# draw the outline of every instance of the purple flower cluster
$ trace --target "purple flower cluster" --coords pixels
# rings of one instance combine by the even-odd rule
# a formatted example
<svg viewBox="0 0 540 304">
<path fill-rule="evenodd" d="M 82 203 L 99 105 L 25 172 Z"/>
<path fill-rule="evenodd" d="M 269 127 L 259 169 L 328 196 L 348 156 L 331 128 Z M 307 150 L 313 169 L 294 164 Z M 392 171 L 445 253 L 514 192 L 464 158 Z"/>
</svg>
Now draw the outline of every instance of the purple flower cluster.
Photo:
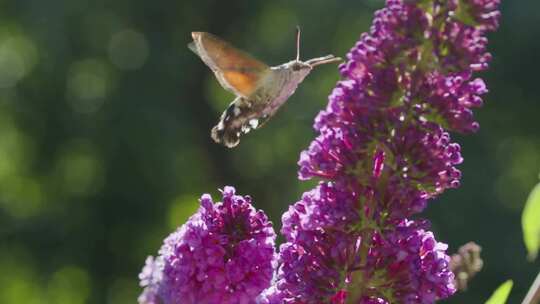
<svg viewBox="0 0 540 304">
<path fill-rule="evenodd" d="M 402 302 L 407 303 L 432 303 L 441 298 L 451 295 L 454 291 L 453 280 L 454 276 L 448 267 L 450 259 L 446 254 L 447 245 L 436 241 L 432 233 L 424 229 L 428 226 L 425 222 L 418 222 L 403 220 L 385 234 L 374 233 L 366 269 L 372 272 L 370 276 L 373 281 L 382 281 L 381 287 L 392 289 L 394 294 L 389 296 L 388 303 Z M 375 297 L 380 297 L 380 292 L 375 284 L 371 288 Z"/>
<path fill-rule="evenodd" d="M 275 259 L 274 243 L 276 235 L 264 212 L 253 209 L 250 197 L 235 195 L 235 188 L 225 187 L 223 191 L 223 202 L 214 204 L 209 195 L 203 195 L 200 200 L 201 206 L 196 214 L 191 217 L 187 223 L 166 238 L 157 258 L 149 257 L 140 276 L 141 284 L 145 289 L 139 299 L 139 303 L 152 304 L 196 303 L 201 304 L 221 303 L 242 304 L 254 303 L 258 295 L 269 286 L 272 277 Z"/>
<path fill-rule="evenodd" d="M 316 188 L 308 192 L 283 215 L 281 232 L 285 239 L 275 260 L 274 233 L 265 215 L 252 209 L 250 197 L 235 196 L 233 187 L 226 187 L 223 192 L 223 203 L 213 204 L 208 194 L 201 197 L 201 208 L 186 224 L 167 238 L 156 258 L 149 257 L 140 277 L 144 290 L 139 303 L 244 303 L 275 304 L 290 303 L 429 304 L 448 297 L 455 292 L 445 244 L 436 241 L 426 220 L 410 218 L 425 209 L 428 202 L 448 189 L 459 187 L 461 172 L 455 167 L 462 162 L 459 144 L 451 142 L 450 132 L 470 133 L 479 129 L 471 110 L 482 105 L 482 95 L 487 92 L 485 83 L 472 74 L 486 69 L 491 56 L 487 51 L 487 33 L 497 28 L 499 19 L 498 0 L 387 0 L 385 7 L 377 12 L 369 33 L 365 33 L 347 55 L 347 62 L 340 66 L 341 79 L 330 96 L 328 106 L 316 117 L 314 127 L 318 135 L 300 157 L 299 179 L 320 179 Z"/>
<path fill-rule="evenodd" d="M 478 127 L 471 110 L 482 105 L 481 95 L 487 92 L 484 81 L 473 78 L 473 73 L 485 69 L 491 56 L 486 50 L 486 34 L 498 26 L 498 1 L 465 0 L 445 1 L 420 1 L 388 0 L 385 7 L 377 12 L 370 32 L 363 35 L 347 56 L 348 61 L 339 67 L 343 77 L 330 96 L 327 108 L 317 116 L 314 127 L 320 134 L 300 156 L 299 179 L 322 178 L 317 188 L 309 192 L 284 214 L 282 232 L 288 241 L 280 247 L 278 275 L 271 295 L 281 303 L 432 303 L 455 293 L 445 244 L 436 241 L 426 221 L 407 219 L 425 209 L 428 201 L 450 188 L 458 188 L 461 172 L 455 167 L 462 162 L 459 145 L 452 142 L 446 130 L 465 133 L 476 131 Z"/>
<path fill-rule="evenodd" d="M 352 299 L 357 303 L 433 303 L 437 299 L 444 298 L 454 293 L 453 280 L 454 276 L 448 267 L 449 258 L 445 253 L 446 245 L 436 241 L 431 232 L 427 231 L 428 225 L 426 221 L 410 221 L 406 219 L 386 224 L 381 228 L 380 222 L 367 216 L 370 212 L 368 208 L 361 209 L 370 205 L 375 198 L 373 192 L 355 196 L 356 191 L 343 191 L 344 185 L 329 182 L 321 184 L 315 189 L 305 194 L 302 200 L 291 206 L 288 212 L 284 214 L 282 232 L 287 242 L 280 246 L 280 262 L 275 287 L 266 300 L 261 303 L 347 303 Z"/>
</svg>

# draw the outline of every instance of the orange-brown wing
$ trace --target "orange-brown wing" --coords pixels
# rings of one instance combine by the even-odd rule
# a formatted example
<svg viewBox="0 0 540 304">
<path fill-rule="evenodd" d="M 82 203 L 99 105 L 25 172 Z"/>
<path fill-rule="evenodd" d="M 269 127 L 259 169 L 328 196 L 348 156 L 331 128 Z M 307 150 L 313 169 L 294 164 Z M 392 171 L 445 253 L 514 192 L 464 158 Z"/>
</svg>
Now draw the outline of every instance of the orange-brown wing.
<svg viewBox="0 0 540 304">
<path fill-rule="evenodd" d="M 211 34 L 203 32 L 193 32 L 192 35 L 194 42 L 188 47 L 199 55 L 204 62 L 212 69 L 221 85 L 236 94 L 244 97 L 248 97 L 260 86 L 260 81 L 270 70 L 269 66 L 242 51 L 237 49 L 228 43 Z"/>
</svg>

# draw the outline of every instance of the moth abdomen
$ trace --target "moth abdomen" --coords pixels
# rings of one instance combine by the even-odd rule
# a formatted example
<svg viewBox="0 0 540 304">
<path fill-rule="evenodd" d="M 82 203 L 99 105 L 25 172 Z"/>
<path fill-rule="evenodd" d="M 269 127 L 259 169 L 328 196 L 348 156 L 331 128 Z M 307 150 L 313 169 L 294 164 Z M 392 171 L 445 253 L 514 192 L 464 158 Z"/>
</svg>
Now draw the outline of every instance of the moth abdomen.
<svg viewBox="0 0 540 304">
<path fill-rule="evenodd" d="M 213 140 L 217 143 L 223 144 L 224 145 L 229 148 L 232 148 L 238 145 L 240 140 L 239 139 L 240 135 L 238 131 L 224 128 L 222 125 L 219 124 L 212 128 L 211 132 L 211 136 Z"/>
<path fill-rule="evenodd" d="M 227 147 L 232 148 L 238 145 L 239 143 L 242 132 L 246 133 L 246 129 L 244 124 L 245 120 L 244 116 L 247 109 L 242 107 L 237 104 L 235 99 L 223 113 L 217 125 L 212 128 L 211 132 L 211 136 L 214 141 L 222 144 Z"/>
</svg>

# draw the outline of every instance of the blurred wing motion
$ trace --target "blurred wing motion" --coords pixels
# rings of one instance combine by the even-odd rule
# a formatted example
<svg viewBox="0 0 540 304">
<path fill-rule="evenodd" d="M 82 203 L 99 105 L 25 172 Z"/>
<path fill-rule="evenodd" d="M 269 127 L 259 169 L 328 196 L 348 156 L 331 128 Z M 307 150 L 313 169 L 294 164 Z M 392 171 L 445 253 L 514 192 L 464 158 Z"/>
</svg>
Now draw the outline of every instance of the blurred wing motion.
<svg viewBox="0 0 540 304">
<path fill-rule="evenodd" d="M 208 65 L 215 74 L 218 80 L 223 87 L 228 90 L 239 96 L 248 97 L 259 87 L 260 81 L 270 70 L 269 66 L 242 51 L 237 49 L 219 38 L 211 34 L 203 32 L 192 32 L 193 42 L 187 46 L 199 56 Z"/>
</svg>

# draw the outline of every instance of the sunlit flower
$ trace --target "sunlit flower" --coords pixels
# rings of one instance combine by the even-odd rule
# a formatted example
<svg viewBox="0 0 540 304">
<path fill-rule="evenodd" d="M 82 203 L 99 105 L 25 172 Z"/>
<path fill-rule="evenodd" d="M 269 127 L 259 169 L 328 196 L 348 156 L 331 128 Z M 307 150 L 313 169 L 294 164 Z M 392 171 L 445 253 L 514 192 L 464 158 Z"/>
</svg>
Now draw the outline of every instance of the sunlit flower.
<svg viewBox="0 0 540 304">
<path fill-rule="evenodd" d="M 257 296 L 270 285 L 273 272 L 275 234 L 265 214 L 254 209 L 248 196 L 235 195 L 235 188 L 225 187 L 223 191 L 223 201 L 215 204 L 209 195 L 203 195 L 200 200 L 201 206 L 196 214 L 191 217 L 188 222 L 166 238 L 157 258 L 149 258 L 140 276 L 142 285 L 145 289 L 139 299 L 139 303 L 187 303 L 209 304 L 214 303 L 254 303 Z"/>
<path fill-rule="evenodd" d="M 458 188 L 461 172 L 455 167 L 463 161 L 458 144 L 452 142 L 448 131 L 465 133 L 475 131 L 480 127 L 474 119 L 472 110 L 484 104 L 480 96 L 488 91 L 482 79 L 472 77 L 474 72 L 486 69 L 491 56 L 486 50 L 487 43 L 486 32 L 496 29 L 498 21 L 497 1 L 480 0 L 442 1 L 418 1 L 388 0 L 385 7 L 377 12 L 369 33 L 363 34 L 347 56 L 348 61 L 340 66 L 342 79 L 331 94 L 327 108 L 317 116 L 314 126 L 319 134 L 300 158 L 299 179 L 322 178 L 317 188 L 304 194 L 303 199 L 292 206 L 284 216 L 282 232 L 288 241 L 280 247 L 279 269 L 272 295 L 277 295 L 286 303 L 433 303 L 454 294 L 453 275 L 448 266 L 447 246 L 436 241 L 426 220 L 409 221 L 409 217 L 422 211 L 430 200 L 450 188 Z"/>
</svg>

